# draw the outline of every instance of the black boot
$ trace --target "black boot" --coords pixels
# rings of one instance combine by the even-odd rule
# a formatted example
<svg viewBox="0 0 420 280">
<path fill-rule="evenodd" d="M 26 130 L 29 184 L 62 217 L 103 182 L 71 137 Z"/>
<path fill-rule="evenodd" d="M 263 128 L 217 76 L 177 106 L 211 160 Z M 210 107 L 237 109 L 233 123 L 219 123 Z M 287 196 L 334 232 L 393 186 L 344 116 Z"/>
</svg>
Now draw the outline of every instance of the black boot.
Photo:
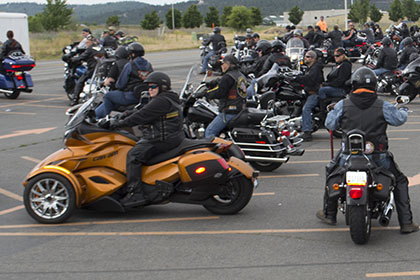
<svg viewBox="0 0 420 280">
<path fill-rule="evenodd" d="M 121 204 L 125 207 L 134 207 L 146 205 L 149 201 L 148 200 L 143 194 L 141 186 L 135 185 L 130 185 L 128 188 L 128 192 L 120 201 Z"/>
<path fill-rule="evenodd" d="M 311 132 L 307 131 L 305 131 L 302 136 L 301 138 L 305 141 L 303 142 L 308 142 L 312 141 L 312 137 Z"/>
<path fill-rule="evenodd" d="M 336 218 L 335 216 L 329 216 L 325 215 L 324 211 L 321 209 L 316 212 L 317 219 L 318 218 L 323 222 L 330 225 L 335 225 L 337 223 Z"/>
</svg>

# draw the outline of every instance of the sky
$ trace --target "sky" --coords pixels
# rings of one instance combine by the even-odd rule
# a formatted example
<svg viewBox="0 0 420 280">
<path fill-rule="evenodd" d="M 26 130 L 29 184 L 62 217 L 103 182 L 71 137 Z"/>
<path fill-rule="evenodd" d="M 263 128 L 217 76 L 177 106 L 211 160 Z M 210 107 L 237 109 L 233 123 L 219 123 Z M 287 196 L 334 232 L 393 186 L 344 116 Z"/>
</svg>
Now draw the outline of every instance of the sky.
<svg viewBox="0 0 420 280">
<path fill-rule="evenodd" d="M 67 4 L 102 4 L 108 2 L 113 2 L 128 1 L 126 0 L 67 0 Z M 141 2 L 149 4 L 158 5 L 170 4 L 175 3 L 184 2 L 187 0 L 143 0 L 139 1 L 135 1 L 137 2 Z M 34 2 L 42 4 L 46 3 L 46 0 L 7 0 L 4 2 Z M 3 0 L 0 1 L 1 2 L 3 2 Z"/>
</svg>

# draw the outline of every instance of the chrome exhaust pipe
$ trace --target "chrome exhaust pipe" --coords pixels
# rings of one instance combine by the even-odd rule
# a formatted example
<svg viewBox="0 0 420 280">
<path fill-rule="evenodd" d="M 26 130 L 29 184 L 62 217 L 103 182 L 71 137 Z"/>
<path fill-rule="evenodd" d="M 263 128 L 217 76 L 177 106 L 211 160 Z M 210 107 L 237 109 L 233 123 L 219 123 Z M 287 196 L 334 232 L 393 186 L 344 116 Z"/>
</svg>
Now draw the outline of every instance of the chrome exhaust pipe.
<svg viewBox="0 0 420 280">
<path fill-rule="evenodd" d="M 278 158 L 266 157 L 251 156 L 245 155 L 245 160 L 248 161 L 252 161 L 269 162 L 275 162 L 284 163 L 288 162 L 289 158 L 289 157 Z"/>
<path fill-rule="evenodd" d="M 13 94 L 13 91 L 9 90 L 0 89 L 0 93 Z"/>
<path fill-rule="evenodd" d="M 390 194 L 390 198 L 389 202 L 384 209 L 379 219 L 379 224 L 382 226 L 388 226 L 394 209 L 394 195 L 392 191 L 391 192 Z"/>
</svg>

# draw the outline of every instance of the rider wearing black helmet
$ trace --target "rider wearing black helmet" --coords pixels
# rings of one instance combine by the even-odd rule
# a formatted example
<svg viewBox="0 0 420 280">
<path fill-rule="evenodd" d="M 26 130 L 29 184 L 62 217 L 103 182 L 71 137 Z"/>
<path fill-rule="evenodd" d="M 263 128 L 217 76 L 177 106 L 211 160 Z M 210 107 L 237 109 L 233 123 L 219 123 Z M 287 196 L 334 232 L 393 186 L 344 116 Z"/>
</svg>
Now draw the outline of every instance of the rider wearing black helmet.
<svg viewBox="0 0 420 280">
<path fill-rule="evenodd" d="M 384 37 L 381 42 L 383 47 L 380 51 L 379 54 L 378 58 L 377 63 L 374 70 L 375 74 L 378 76 L 389 71 L 391 71 L 397 68 L 398 64 L 398 59 L 396 50 L 392 47 L 392 42 L 390 38 L 388 37 Z"/>
<path fill-rule="evenodd" d="M 413 222 L 408 189 L 408 179 L 400 170 L 398 166 L 393 160 L 393 156 L 388 150 L 388 138 L 386 134 L 387 125 L 400 126 L 407 120 L 407 108 L 401 108 L 399 109 L 388 102 L 379 99 L 375 91 L 377 81 L 375 73 L 370 69 L 366 67 L 361 67 L 353 73 L 351 80 L 353 89 L 348 98 L 340 101 L 335 105 L 333 110 L 328 115 L 325 124 L 328 129 L 334 130 L 340 127 L 343 131 L 343 137 L 342 148 L 339 153 L 335 158 L 327 167 L 327 177 L 339 166 L 343 166 L 348 153 L 345 138 L 347 133 L 355 128 L 364 131 L 366 135 L 365 139 L 370 148 L 370 152 L 367 156 L 371 158 L 378 166 L 387 169 L 395 176 L 396 184 L 394 192 L 399 224 L 401 233 L 411 233 L 419 230 L 419 226 Z M 326 190 L 324 197 L 324 208 L 316 213 L 316 216 L 324 222 L 331 225 L 336 224 L 337 204 L 337 200 L 329 198 Z"/>
<path fill-rule="evenodd" d="M 142 91 L 146 90 L 146 85 L 144 81 L 149 74 L 153 71 L 152 65 L 147 60 L 143 58 L 145 51 L 142 45 L 136 41 L 128 46 L 128 51 L 131 62 L 126 64 L 123 69 L 116 83 L 116 88 L 119 90 L 110 91 L 104 95 L 103 103 L 95 110 L 96 116 L 98 118 L 103 118 L 113 110 L 117 109 L 121 105 L 125 106 L 135 104 L 139 102 L 139 98 Z"/>
<path fill-rule="evenodd" d="M 244 108 L 246 96 L 246 90 L 247 84 L 245 76 L 239 71 L 239 61 L 232 55 L 228 55 L 223 58 L 221 68 L 224 75 L 220 78 L 207 83 L 208 88 L 207 92 L 202 94 L 206 94 L 208 99 L 220 99 L 219 108 L 219 113 L 208 126 L 205 132 L 205 137 L 218 136 L 230 120 L 232 119 Z M 197 94 L 196 97 L 200 97 Z"/>
<path fill-rule="evenodd" d="M 184 138 L 181 103 L 176 92 L 171 91 L 171 80 L 167 74 L 160 72 L 153 72 L 144 81 L 147 85 L 151 101 L 139 110 L 132 110 L 124 119 L 112 120 L 109 128 L 114 129 L 120 127 L 130 127 L 139 126 L 142 131 L 142 139 L 128 152 L 126 161 L 127 179 L 127 194 L 120 201 L 123 206 L 128 207 L 133 207 L 143 205 L 148 203 L 150 198 L 145 195 L 141 181 L 141 168 L 147 161 L 180 145 Z"/>
<path fill-rule="evenodd" d="M 212 30 L 214 34 L 207 39 L 203 41 L 203 46 L 207 46 L 212 43 L 212 51 L 211 51 L 204 57 L 202 66 L 200 74 L 205 74 L 207 69 L 208 62 L 211 56 L 212 56 L 217 53 L 220 49 L 226 46 L 226 41 L 223 35 L 221 35 L 221 29 L 220 27 L 216 27 Z"/>
<path fill-rule="evenodd" d="M 406 66 L 410 63 L 410 55 L 414 53 L 418 53 L 418 49 L 413 46 L 413 39 L 410 37 L 406 37 L 408 38 L 403 39 L 404 47 L 402 52 L 401 53 L 399 61 L 399 69 L 404 70 Z"/>
<path fill-rule="evenodd" d="M 108 77 L 105 79 L 104 84 L 105 86 L 109 86 L 113 89 L 115 89 L 115 83 L 122 72 L 123 69 L 125 65 L 129 62 L 128 57 L 129 59 L 129 54 L 127 48 L 124 46 L 120 46 L 116 51 L 115 55 L 116 59 L 111 66 L 109 72 Z"/>
<path fill-rule="evenodd" d="M 279 40 L 276 40 L 272 42 L 271 54 L 267 59 L 264 64 L 262 71 L 260 74 L 261 75 L 269 71 L 274 63 L 276 63 L 280 66 L 286 66 L 291 67 L 291 65 L 290 58 L 284 54 L 284 49 L 285 51 L 286 46 L 283 42 Z"/>
<path fill-rule="evenodd" d="M 269 41 L 265 40 L 260 40 L 257 44 L 255 49 L 258 55 L 258 56 L 254 61 L 252 65 L 246 66 L 244 65 L 241 70 L 243 74 L 247 75 L 252 73 L 256 76 L 254 77 L 258 77 L 262 74 L 262 70 L 265 62 L 269 56 L 271 52 L 271 44 Z"/>
</svg>

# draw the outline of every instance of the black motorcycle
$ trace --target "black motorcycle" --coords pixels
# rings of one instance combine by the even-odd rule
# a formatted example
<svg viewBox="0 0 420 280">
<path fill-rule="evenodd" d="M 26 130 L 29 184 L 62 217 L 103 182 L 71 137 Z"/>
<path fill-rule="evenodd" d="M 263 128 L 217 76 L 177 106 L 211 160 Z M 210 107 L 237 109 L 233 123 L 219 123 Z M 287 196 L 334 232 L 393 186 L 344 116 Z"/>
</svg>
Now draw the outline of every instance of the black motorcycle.
<svg viewBox="0 0 420 280">
<path fill-rule="evenodd" d="M 252 107 L 243 109 L 235 118 L 230 121 L 225 129 L 221 132 L 220 137 L 228 139 L 238 145 L 245 154 L 245 160 L 258 170 L 268 172 L 276 169 L 288 161 L 290 155 L 297 156 L 301 156 L 305 150 L 296 148 L 302 141 L 297 131 L 290 127 L 288 123 L 289 116 L 276 116 L 275 112 Z M 193 70 L 191 67 L 189 75 L 182 91 L 181 90 L 180 98 L 183 103 L 184 129 L 188 137 L 193 138 L 203 138 L 207 125 L 219 114 L 217 104 L 206 100 L 205 98 L 197 98 L 200 92 L 207 90 L 206 82 L 201 82 L 198 87 L 194 88 L 190 82 Z"/>
<path fill-rule="evenodd" d="M 398 94 L 404 96 L 408 96 L 410 100 L 410 101 L 414 100 L 418 93 L 420 93 L 420 58 L 417 58 L 417 59 L 408 64 L 406 68 L 403 70 L 402 74 L 404 81 L 402 85 L 400 86 Z"/>
</svg>

